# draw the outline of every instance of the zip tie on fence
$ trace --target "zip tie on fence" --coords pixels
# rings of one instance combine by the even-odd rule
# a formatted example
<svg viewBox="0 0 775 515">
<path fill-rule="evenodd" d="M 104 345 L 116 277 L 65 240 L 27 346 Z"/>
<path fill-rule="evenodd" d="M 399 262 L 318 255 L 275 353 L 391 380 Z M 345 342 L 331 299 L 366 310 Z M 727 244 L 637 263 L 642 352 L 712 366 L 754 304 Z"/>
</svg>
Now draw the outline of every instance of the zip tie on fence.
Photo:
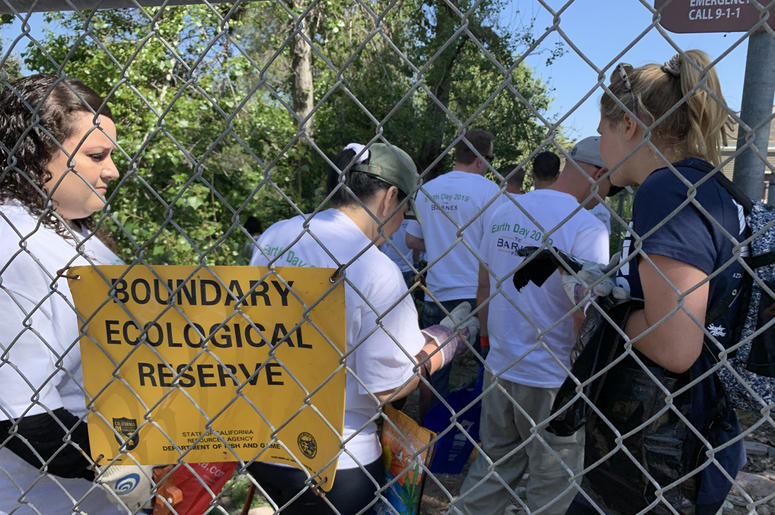
<svg viewBox="0 0 775 515">
<path fill-rule="evenodd" d="M 79 275 L 68 274 L 67 271 L 69 270 L 69 266 L 59 269 L 57 272 L 57 277 L 63 277 L 67 279 L 80 280 L 81 276 Z"/>
<path fill-rule="evenodd" d="M 320 486 L 328 480 L 327 476 L 317 479 L 314 477 L 309 477 L 310 488 L 311 492 L 317 496 L 322 498 L 326 498 L 326 492 Z"/>
<path fill-rule="evenodd" d="M 340 265 L 339 265 L 329 278 L 330 283 L 334 283 L 341 277 L 343 270 L 344 272 L 345 265 L 344 264 Z"/>
<path fill-rule="evenodd" d="M 97 472 L 97 467 L 100 467 L 99 462 L 104 458 L 104 454 L 100 453 L 94 461 L 93 464 L 88 467 L 90 469 L 95 472 Z"/>
</svg>

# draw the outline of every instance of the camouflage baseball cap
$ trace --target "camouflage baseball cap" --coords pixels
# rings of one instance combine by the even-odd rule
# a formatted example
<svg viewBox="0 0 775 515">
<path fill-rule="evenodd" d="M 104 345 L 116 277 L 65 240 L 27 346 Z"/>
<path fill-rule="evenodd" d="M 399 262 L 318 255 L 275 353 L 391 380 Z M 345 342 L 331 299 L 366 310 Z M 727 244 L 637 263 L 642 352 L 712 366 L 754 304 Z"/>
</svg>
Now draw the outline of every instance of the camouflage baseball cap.
<svg viewBox="0 0 775 515">
<path fill-rule="evenodd" d="M 403 150 L 393 145 L 381 143 L 376 143 L 368 147 L 369 155 L 369 162 L 356 164 L 350 169 L 377 177 L 387 183 L 396 187 L 409 197 L 413 197 L 417 185 L 418 175 L 416 167 L 411 157 Z"/>
</svg>

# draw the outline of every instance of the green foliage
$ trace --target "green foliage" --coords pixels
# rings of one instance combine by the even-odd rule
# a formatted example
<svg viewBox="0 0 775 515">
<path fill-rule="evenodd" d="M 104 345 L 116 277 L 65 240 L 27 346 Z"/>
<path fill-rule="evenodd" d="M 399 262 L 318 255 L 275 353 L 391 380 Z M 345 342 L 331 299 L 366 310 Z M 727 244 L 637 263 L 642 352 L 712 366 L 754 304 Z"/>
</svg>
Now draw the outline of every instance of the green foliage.
<svg viewBox="0 0 775 515">
<path fill-rule="evenodd" d="M 1 40 L 0 42 L 0 79 L 10 81 L 20 76 L 20 64 L 16 55 L 11 52 L 12 49 L 4 49 Z M 14 22 L 14 16 L 9 14 L 0 14 L 0 26 L 7 25 Z"/>
<path fill-rule="evenodd" d="M 343 32 L 357 35 L 350 46 L 326 44 L 327 56 L 337 68 L 333 70 L 321 66 L 321 76 L 332 82 L 340 76 L 342 80 L 318 113 L 318 124 L 333 129 L 319 132 L 317 141 L 322 147 L 336 149 L 353 140 L 370 140 L 377 133 L 413 154 L 421 170 L 427 169 L 426 178 L 448 170 L 452 163 L 445 155 L 463 126 L 485 128 L 495 134 L 496 166 L 514 161 L 532 151 L 546 136 L 546 128 L 536 119 L 536 114 L 545 112 L 550 102 L 546 89 L 519 60 L 519 32 L 501 29 L 494 21 L 504 3 L 496 1 L 482 2 L 464 19 L 454 12 L 445 1 L 415 1 L 403 2 L 402 9 L 377 14 L 385 16 L 376 21 L 355 7 L 343 19 L 348 23 Z M 461 1 L 457 7 L 462 13 L 471 6 Z M 367 45 L 360 44 L 373 34 Z"/>
<path fill-rule="evenodd" d="M 223 509 L 220 508 L 212 508 L 206 515 L 222 515 L 224 508 L 228 513 L 241 513 L 247 499 L 251 484 L 248 475 L 242 474 L 234 477 L 227 481 L 221 493 L 223 500 L 220 505 Z M 258 491 L 256 491 L 249 508 L 255 508 L 265 506 L 269 506 L 269 504 Z"/>
<path fill-rule="evenodd" d="M 80 79 L 108 98 L 118 125 L 121 150 L 118 164 L 124 175 L 112 192 L 113 234 L 128 261 L 138 259 L 153 263 L 185 263 L 234 264 L 247 237 L 239 224 L 251 213 L 266 226 L 279 219 L 316 209 L 324 197 L 325 155 L 331 156 L 349 142 L 383 138 L 408 150 L 428 173 L 446 171 L 452 163 L 445 154 L 463 126 L 485 128 L 496 134 L 496 166 L 526 156 L 544 140 L 548 130 L 537 118 L 551 102 L 545 87 L 519 60 L 519 50 L 529 38 L 519 31 L 503 29 L 496 24 L 503 0 L 458 2 L 456 11 L 443 1 L 407 0 L 394 5 L 372 0 L 361 3 L 328 0 L 311 5 L 293 2 L 253 2 L 232 10 L 228 4 L 138 9 L 119 9 L 48 14 L 48 20 L 63 29 L 47 33 L 40 46 L 28 48 L 22 57 L 29 70 L 55 72 L 61 67 L 68 76 Z M 291 95 L 296 72 L 290 41 L 299 16 L 306 13 L 305 30 L 313 43 L 314 133 L 301 137 Z"/>
<path fill-rule="evenodd" d="M 633 194 L 622 192 L 607 201 L 608 205 L 617 215 L 611 214 L 611 234 L 609 242 L 611 255 L 620 250 L 621 250 L 627 231 L 627 222 L 632 219 L 632 210 L 634 198 Z M 616 218 L 618 216 L 626 223 L 620 223 Z"/>
<path fill-rule="evenodd" d="M 248 200 L 262 202 L 256 214 L 265 219 L 289 215 L 288 208 L 278 208 L 279 192 L 262 179 L 271 175 L 275 184 L 287 184 L 293 162 L 281 163 L 278 158 L 292 159 L 293 151 L 282 153 L 282 142 L 290 141 L 296 131 L 290 121 L 262 91 L 247 95 L 244 79 L 249 63 L 225 44 L 227 31 L 221 24 L 220 14 L 205 6 L 148 10 L 151 20 L 137 10 L 99 10 L 84 20 L 79 13 L 53 14 L 48 18 L 61 24 L 65 31 L 47 33 L 44 49 L 30 48 L 24 56 L 28 68 L 53 73 L 61 62 L 68 76 L 80 79 L 108 97 L 119 129 L 119 141 L 124 152 L 117 164 L 125 171 L 110 204 L 118 225 L 114 234 L 127 260 L 139 255 L 150 263 L 233 263 L 246 237 L 237 224 L 246 217 L 240 210 Z"/>
</svg>

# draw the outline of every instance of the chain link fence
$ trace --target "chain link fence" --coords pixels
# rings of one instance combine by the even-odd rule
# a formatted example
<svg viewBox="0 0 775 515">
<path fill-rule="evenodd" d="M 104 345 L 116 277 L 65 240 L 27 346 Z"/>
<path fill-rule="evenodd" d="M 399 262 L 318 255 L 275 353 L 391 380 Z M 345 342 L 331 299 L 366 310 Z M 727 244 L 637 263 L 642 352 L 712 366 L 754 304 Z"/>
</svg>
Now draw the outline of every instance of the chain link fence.
<svg viewBox="0 0 775 515">
<path fill-rule="evenodd" d="M 346 370 L 348 383 L 369 389 L 351 362 L 374 334 L 384 335 L 408 360 L 414 356 L 388 321 L 410 299 L 422 318 L 435 309 L 442 318 L 462 299 L 478 304 L 468 318 L 490 312 L 488 317 L 522 318 L 535 336 L 513 335 L 521 351 L 488 350 L 475 341 L 449 367 L 448 385 L 422 375 L 418 383 L 435 399 L 436 438 L 417 453 L 436 445 L 436 465 L 417 459 L 426 477 L 422 513 L 466 512 L 465 498 L 481 496 L 494 513 L 561 513 L 577 493 L 599 510 L 583 479 L 613 460 L 643 474 L 654 501 L 641 511 L 690 512 L 693 507 L 676 505 L 676 494 L 711 467 L 723 468 L 721 452 L 745 439 L 752 473 L 728 477 L 734 489 L 723 511 L 775 513 L 775 417 L 764 399 L 755 412 L 739 412 L 744 429 L 731 440 L 715 447 L 681 408 L 689 391 L 729 365 L 730 354 L 720 346 L 710 369 L 672 388 L 624 335 L 624 354 L 578 384 L 577 395 L 593 417 L 604 418 L 588 391 L 620 361 L 630 358 L 662 395 L 650 418 L 624 432 L 610 427 L 612 447 L 579 468 L 584 444 L 546 431 L 556 414 L 547 414 L 558 385 L 551 377 L 567 375 L 578 307 L 561 298 L 534 297 L 557 305 L 526 305 L 512 287 L 512 275 L 537 259 L 515 248 L 559 246 L 583 209 L 580 205 L 555 219 L 524 207 L 520 197 L 509 194 L 508 181 L 547 149 L 559 154 L 569 170 L 584 174 L 588 190 L 579 200 L 598 200 L 610 226 L 610 254 L 625 248 L 624 258 L 608 275 L 641 261 L 655 265 L 656 276 L 670 283 L 656 262 L 641 250 L 644 240 L 676 214 L 672 213 L 649 232 L 624 241 L 632 213 L 632 191 L 601 199 L 610 172 L 597 177 L 573 158 L 573 144 L 561 128 L 589 98 L 610 93 L 618 61 L 594 63 L 563 30 L 562 17 L 575 1 L 560 6 L 539 0 L 530 8 L 549 11 L 555 22 L 543 32 L 528 22 L 516 28 L 501 26 L 502 11 L 512 4 L 486 1 L 229 2 L 173 5 L 186 2 L 0 1 L 14 35 L 4 41 L 0 82 L 5 89 L 26 70 L 81 80 L 107 99 L 117 126 L 115 159 L 120 175 L 86 235 L 99 235 L 124 263 L 153 271 L 159 265 L 190 264 L 228 288 L 213 265 L 246 265 L 254 253 L 273 266 L 284 266 L 294 244 L 312 239 L 324 260 L 344 273 L 333 279 L 344 283 L 352 301 L 371 309 L 371 326 L 341 354 L 338 370 Z M 39 178 L 18 167 L 13 146 L 4 148 L 3 177 L 15 174 L 34 184 L 46 205 L 21 227 L 5 195 L 0 289 L 7 314 L 0 346 L 0 367 L 22 397 L 2 400 L 2 464 L 21 451 L 37 464 L 0 468 L 3 507 L 10 513 L 96 513 L 89 503 L 101 490 L 51 472 L 56 457 L 75 447 L 87 417 L 82 411 L 61 415 L 70 402 L 49 404 L 51 390 L 69 384 L 67 395 L 83 398 L 77 316 L 60 268 L 82 261 L 104 265 L 80 243 L 65 257 L 47 255 L 59 247 L 33 244 L 49 216 L 63 223 Z M 391 237 L 396 228 L 366 200 L 355 202 L 375 228 L 366 246 L 344 255 L 314 229 L 337 190 L 353 191 L 343 179 L 329 192 L 323 183 L 336 153 L 353 140 L 364 144 L 391 143 L 409 151 L 421 176 L 414 195 L 420 223 Z M 264 453 L 210 473 L 235 477 L 224 486 L 207 475 L 209 466 L 187 462 L 187 451 L 171 442 L 181 459 L 155 481 L 185 469 L 205 493 L 209 513 L 237 513 L 255 493 L 268 511 L 289 509 L 248 474 L 248 467 Z M 699 440 L 700 464 L 669 485 L 628 444 L 667 417 L 678 418 L 685 434 L 673 438 Z M 564 51 L 579 55 L 599 77 L 567 112 L 556 119 L 549 115 L 548 90 L 525 64 L 525 57 L 540 52 L 549 63 Z M 396 254 L 409 288 L 380 305 L 347 272 L 377 245 Z M 452 170 L 455 145 L 469 147 L 490 183 L 467 190 L 435 190 L 433 180 Z M 492 214 L 508 211 L 532 228 L 496 245 L 513 247 L 514 266 L 496 267 L 481 246 L 482 239 L 499 229 Z M 299 215 L 298 234 L 286 234 L 281 252 L 269 253 L 246 227 L 250 216 L 263 226 Z M 62 433 L 48 458 L 23 428 L 23 419 L 47 414 Z M 621 57 L 652 30 L 670 40 L 651 4 L 636 1 L 654 20 L 619 51 Z M 698 202 L 692 185 L 686 203 L 705 216 L 707 224 L 727 234 L 737 252 L 751 240 L 738 241 Z M 468 284 L 474 289 L 456 296 L 434 287 L 433 271 L 448 273 L 454 287 Z M 486 128 L 496 135 L 490 155 L 465 136 L 471 128 Z M 206 356 L 220 363 L 214 335 L 200 330 L 201 350 L 188 365 Z M 394 478 L 378 486 L 368 510 L 399 513 L 384 502 Z M 710 288 L 715 277 L 742 259 L 739 255 L 688 287 L 689 292 Z M 30 26 L 33 11 L 47 11 L 55 30 L 38 36 Z M 526 377 L 548 376 L 547 381 L 522 384 L 542 393 L 525 393 L 513 372 L 529 365 Z M 417 419 L 423 418 L 422 394 L 412 393 L 402 409 Z M 271 445 L 282 447 L 301 464 L 296 446 L 277 437 L 284 424 L 273 426 Z M 618 327 L 616 316 L 595 300 L 587 313 Z M 753 145 L 723 148 L 721 169 Z M 766 30 L 773 3 L 751 2 L 763 15 L 757 27 Z M 425 255 L 407 249 L 404 231 L 425 242 Z M 377 407 L 360 428 L 391 423 Z M 237 308 L 222 324 L 245 318 L 266 343 L 270 339 Z M 694 317 L 706 341 L 718 343 L 719 333 Z M 156 405 L 126 437 L 153 424 Z M 470 196 L 477 207 L 462 219 L 457 207 Z M 207 420 L 196 444 L 210 434 L 229 446 Z M 441 226 L 451 231 L 443 248 L 432 248 Z M 261 404 L 251 403 L 244 416 L 266 419 Z M 448 260 L 462 251 L 467 270 L 453 270 Z M 154 337 L 147 326 L 137 334 L 138 345 L 150 345 Z M 461 469 L 451 474 L 442 464 L 454 452 Z M 350 450 L 341 451 L 365 473 L 368 464 Z M 493 442 L 481 441 L 487 425 L 493 433 L 512 431 Z M 46 492 L 67 505 L 41 504 L 39 492 Z M 754 31 L 731 36 L 729 53 Z M 769 173 L 774 169 L 769 153 L 755 148 Z M 740 131 L 757 131 L 729 110 Z M 90 178 L 72 167 L 68 169 L 99 194 Z M 687 297 L 680 294 L 676 311 L 689 312 Z M 305 491 L 316 491 L 316 471 L 311 471 Z M 552 35 L 560 36 L 563 48 L 546 48 Z M 175 514 L 174 500 L 165 500 L 159 508 Z M 296 372 L 280 362 L 283 371 L 301 385 Z M 642 145 L 664 158 L 648 136 Z M 670 453 L 668 440 L 648 444 Z M 188 324 L 197 325 L 181 308 L 174 308 Z M 31 362 L 41 377 L 25 377 Z M 487 291 L 474 292 L 483 273 Z M 391 208 L 395 214 L 409 205 L 408 199 Z M 623 489 L 630 478 L 609 478 Z M 253 291 L 231 297 L 237 305 Z M 626 113 L 638 110 L 616 98 Z M 251 378 L 229 377 L 244 387 Z M 307 315 L 289 334 L 312 321 Z M 163 295 L 181 295 L 181 284 Z M 420 376 L 421 362 L 407 365 Z M 95 131 L 112 140 L 104 125 Z M 270 271 L 256 282 L 279 277 Z M 117 363 L 114 380 L 124 384 Z M 469 395 L 453 403 L 453 392 Z M 505 163 L 519 164 L 504 175 Z M 477 475 L 468 469 L 479 459 Z M 375 406 L 383 399 L 370 391 Z M 434 211 L 444 223 L 427 218 Z M 84 238 L 69 232 L 69 242 Z"/>
</svg>

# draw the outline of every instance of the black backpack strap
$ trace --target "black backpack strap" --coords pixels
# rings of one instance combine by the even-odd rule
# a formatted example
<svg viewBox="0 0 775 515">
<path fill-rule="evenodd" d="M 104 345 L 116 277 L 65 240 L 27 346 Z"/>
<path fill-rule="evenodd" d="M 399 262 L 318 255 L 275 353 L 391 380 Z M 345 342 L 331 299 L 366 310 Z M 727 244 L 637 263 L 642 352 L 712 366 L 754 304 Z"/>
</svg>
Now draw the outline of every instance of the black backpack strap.
<svg viewBox="0 0 775 515">
<path fill-rule="evenodd" d="M 750 256 L 744 259 L 749 266 L 754 269 L 760 268 L 765 266 L 772 265 L 775 261 L 775 251 L 771 251 L 765 253 L 754 256 Z"/>
<path fill-rule="evenodd" d="M 741 292 L 743 288 L 736 288 L 730 292 L 707 310 L 705 321 L 706 326 L 718 320 L 725 314 Z"/>
<path fill-rule="evenodd" d="M 742 206 L 746 215 L 752 211 L 753 207 L 753 200 L 747 195 L 736 185 L 725 176 L 721 170 L 706 162 L 695 158 L 690 158 L 683 164 L 707 174 L 713 172 L 713 179 L 727 191 L 732 196 L 734 200 Z"/>
<path fill-rule="evenodd" d="M 742 206 L 746 215 L 752 211 L 754 202 L 736 185 L 723 175 L 723 173 L 716 173 L 713 178 L 729 192 L 732 197 Z M 753 256 L 744 257 L 745 262 L 753 269 L 764 267 L 775 263 L 775 250 Z"/>
<path fill-rule="evenodd" d="M 729 193 L 736 202 L 742 206 L 745 214 L 750 213 L 753 207 L 753 201 L 737 186 L 731 181 L 718 169 L 709 163 L 695 158 L 689 158 L 681 165 L 693 168 L 705 174 L 713 173 L 713 179 Z M 738 295 L 740 289 L 736 289 L 721 299 L 714 305 L 709 308 L 706 314 L 706 325 L 719 319 L 728 309 Z M 753 268 L 757 267 L 751 263 L 751 257 L 745 258 L 745 261 Z M 775 260 L 775 252 L 771 258 Z M 755 259 L 759 259 L 758 255 Z"/>
<path fill-rule="evenodd" d="M 734 200 L 742 206 L 745 214 L 749 214 L 753 208 L 753 200 L 747 195 L 736 185 L 731 181 L 719 170 L 718 172 L 714 174 L 714 179 L 725 189 L 730 193 Z"/>
</svg>

